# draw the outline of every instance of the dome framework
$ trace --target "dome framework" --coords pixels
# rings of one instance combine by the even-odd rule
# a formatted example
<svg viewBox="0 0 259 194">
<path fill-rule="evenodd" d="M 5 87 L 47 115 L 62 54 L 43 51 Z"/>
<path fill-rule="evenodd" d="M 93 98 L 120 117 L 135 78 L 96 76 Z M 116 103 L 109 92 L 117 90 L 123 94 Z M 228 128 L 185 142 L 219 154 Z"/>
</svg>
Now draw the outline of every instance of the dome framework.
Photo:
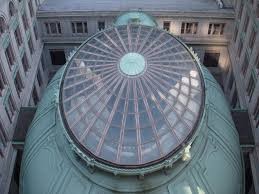
<svg viewBox="0 0 259 194">
<path fill-rule="evenodd" d="M 198 64 L 188 49 L 174 37 L 166 32 L 158 29 L 146 26 L 132 24 L 114 27 L 101 32 L 87 40 L 79 49 L 68 64 L 63 77 L 61 89 L 61 104 L 62 116 L 68 134 L 80 151 L 102 163 L 121 168 L 135 168 L 147 166 L 157 163 L 171 156 L 182 147 L 192 137 L 203 111 L 204 95 L 203 82 Z"/>
</svg>

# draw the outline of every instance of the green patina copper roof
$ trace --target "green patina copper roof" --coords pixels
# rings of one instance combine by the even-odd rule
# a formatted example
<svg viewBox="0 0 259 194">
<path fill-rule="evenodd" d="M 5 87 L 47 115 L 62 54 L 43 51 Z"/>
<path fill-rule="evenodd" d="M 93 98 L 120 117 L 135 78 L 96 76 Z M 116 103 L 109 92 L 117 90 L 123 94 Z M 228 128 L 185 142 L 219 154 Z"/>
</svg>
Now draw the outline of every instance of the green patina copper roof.
<svg viewBox="0 0 259 194">
<path fill-rule="evenodd" d="M 139 24 L 147 26 L 156 27 L 157 25 L 156 21 L 155 20 L 152 16 L 147 15 L 146 13 L 140 12 L 126 12 L 128 13 L 124 13 L 117 18 L 115 22 L 116 27 L 117 26 L 122 25 L 135 24 Z"/>
<path fill-rule="evenodd" d="M 243 173 L 238 136 L 230 113 L 228 104 L 220 87 L 206 68 L 200 66 L 197 56 L 182 43 L 174 37 L 170 38 L 158 30 L 145 27 L 152 30 L 148 36 L 153 37 L 142 54 L 140 51 L 144 44 L 139 49 L 131 50 L 125 39 L 132 43 L 122 32 L 133 32 L 132 28 L 138 25 L 116 27 L 102 32 L 85 42 L 74 55 L 68 64 L 58 72 L 49 84 L 39 105 L 33 121 L 27 134 L 21 168 L 20 193 L 25 194 L 57 193 L 68 194 L 131 193 L 170 194 L 174 193 L 189 194 L 217 193 L 224 194 L 243 194 Z M 92 113 L 105 116 L 107 111 L 101 111 L 103 106 L 108 103 L 110 94 L 116 96 L 115 101 L 108 106 L 106 110 L 112 110 L 118 96 L 125 101 L 131 92 L 130 90 L 123 95 L 122 83 L 127 84 L 133 82 L 132 91 L 134 102 L 144 99 L 143 106 L 154 108 L 157 104 L 151 105 L 154 98 L 161 96 L 158 105 L 169 99 L 167 95 L 174 95 L 174 90 L 165 90 L 168 83 L 176 87 L 177 98 L 172 98 L 172 102 L 176 102 L 171 109 L 165 109 L 165 113 L 174 112 L 174 108 L 180 107 L 177 103 L 182 103 L 185 98 L 183 87 L 189 86 L 189 95 L 184 109 L 178 109 L 182 111 L 182 118 L 175 123 L 181 123 L 185 119 L 192 119 L 197 123 L 191 125 L 190 131 L 181 130 L 182 140 L 179 148 L 167 157 L 148 165 L 138 159 L 138 168 L 128 168 L 119 160 L 111 159 L 106 155 L 98 155 L 96 151 L 88 152 L 99 148 L 99 152 L 110 136 L 102 136 L 98 144 L 94 144 L 94 140 L 98 138 L 98 134 L 108 135 L 108 125 L 98 125 L 86 131 L 87 122 L 95 123 L 95 119 L 89 117 Z M 157 42 L 164 35 L 168 38 L 162 43 L 173 41 L 177 49 L 162 55 L 160 52 L 171 47 L 167 47 L 163 49 L 154 43 L 154 37 Z M 188 101 L 194 101 L 200 106 L 196 106 L 197 115 L 187 116 L 184 110 L 194 110 L 195 105 L 188 108 Z M 109 37 L 113 31 L 118 35 L 118 41 L 110 41 Z M 93 135 L 90 139 L 77 143 L 83 136 L 87 137 L 89 130 Z M 168 117 L 166 113 L 162 118 L 167 118 L 169 123 L 176 120 L 174 116 Z M 82 119 L 85 123 L 79 122 L 79 126 L 72 125 L 86 115 L 88 119 Z M 158 60 L 161 68 L 149 67 Z M 88 91 L 80 97 L 74 98 L 77 92 Z M 120 85 L 121 89 L 112 93 L 107 91 L 111 85 L 110 91 L 116 90 L 116 85 Z M 103 96 L 98 106 L 93 106 L 95 100 Z M 153 127 L 158 126 L 156 122 L 158 115 L 151 121 Z M 165 133 L 165 137 L 159 140 L 164 143 L 168 135 L 172 137 L 170 133 Z M 82 103 L 88 98 L 88 106 L 79 105 L 78 102 Z M 128 109 L 127 102 L 118 113 Z M 147 119 L 151 118 L 155 112 L 149 111 Z M 68 115 L 71 110 L 76 110 L 76 107 L 80 107 L 74 114 Z M 176 148 L 168 142 L 169 151 Z M 150 93 L 158 90 L 157 95 L 151 97 Z M 160 56 L 169 58 L 171 60 L 161 60 Z M 186 65 L 176 64 L 181 61 L 185 61 Z M 93 109 L 85 112 L 84 107 Z M 185 129 L 175 127 L 170 130 L 173 130 Z M 149 90 L 141 90 L 150 85 Z M 174 73 L 168 76 L 163 72 Z M 148 78 L 149 83 L 146 83 L 145 74 Z M 125 129 L 126 122 L 120 127 Z M 157 32 L 158 36 L 149 36 Z M 137 118 L 136 124 L 139 124 L 138 113 Z M 196 91 L 199 85 L 200 93 Z M 120 133 L 120 139 L 125 134 Z M 134 175 L 141 175 L 141 179 Z M 139 48 L 135 45 L 130 48 Z M 107 153 L 112 150 L 108 147 Z M 186 121 L 190 127 L 191 122 Z M 95 50 L 89 50 L 91 46 Z M 133 151 L 127 149 L 127 153 Z M 108 116 L 114 114 L 109 112 Z M 92 90 L 87 90 L 93 86 Z M 138 107 L 137 103 L 133 107 Z M 151 150 L 155 148 L 150 146 Z M 132 136 L 124 136 L 128 138 Z"/>
</svg>

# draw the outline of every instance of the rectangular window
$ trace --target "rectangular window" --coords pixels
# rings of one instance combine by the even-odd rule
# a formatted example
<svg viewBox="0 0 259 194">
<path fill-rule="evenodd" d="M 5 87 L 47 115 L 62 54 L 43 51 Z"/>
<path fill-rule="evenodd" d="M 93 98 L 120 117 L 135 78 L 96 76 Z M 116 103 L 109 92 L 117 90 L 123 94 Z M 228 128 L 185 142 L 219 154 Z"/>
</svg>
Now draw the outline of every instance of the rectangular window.
<svg viewBox="0 0 259 194">
<path fill-rule="evenodd" d="M 163 29 L 167 31 L 170 31 L 170 22 L 168 21 L 164 21 L 163 24 Z"/>
<path fill-rule="evenodd" d="M 5 51 L 6 58 L 10 69 L 11 71 L 11 67 L 15 64 L 15 58 L 13 50 L 11 44 L 9 44 Z"/>
<path fill-rule="evenodd" d="M 16 109 L 13 99 L 11 95 L 9 95 L 6 106 L 5 105 L 5 110 L 7 114 L 8 118 L 10 122 L 11 123 L 12 123 L 14 114 L 15 114 Z"/>
<path fill-rule="evenodd" d="M 234 78 L 233 71 L 231 71 L 231 72 L 228 85 L 228 89 L 231 90 L 234 82 Z"/>
<path fill-rule="evenodd" d="M 19 26 L 19 24 L 14 32 L 15 38 L 18 46 L 21 46 L 22 44 L 22 39 L 21 32 Z"/>
<path fill-rule="evenodd" d="M 98 30 L 100 31 L 105 29 L 105 21 L 98 21 Z"/>
<path fill-rule="evenodd" d="M 14 82 L 18 96 L 20 97 L 20 95 L 24 87 L 21 77 L 19 71 L 18 71 L 14 80 Z"/>
<path fill-rule="evenodd" d="M 7 82 L 4 72 L 2 68 L 2 64 L 0 64 L 0 96 L 2 96 L 3 90 L 6 88 Z"/>
<path fill-rule="evenodd" d="M 241 72 L 242 70 L 243 75 L 245 75 L 247 71 L 249 63 L 247 55 L 246 54 L 243 62 Z"/>
<path fill-rule="evenodd" d="M 51 50 L 50 53 L 52 64 L 53 65 L 64 65 L 66 62 L 65 54 L 64 50 Z"/>
<path fill-rule="evenodd" d="M 36 78 L 37 76 L 37 79 L 39 86 L 42 86 L 43 83 L 41 75 L 40 70 L 38 70 L 37 74 Z"/>
<path fill-rule="evenodd" d="M 52 22 L 48 23 L 45 23 L 46 30 L 47 34 L 60 34 L 62 33 L 61 28 L 60 22 Z"/>
<path fill-rule="evenodd" d="M 34 49 L 33 42 L 32 44 L 32 39 L 30 38 L 29 37 L 28 44 L 30 52 L 30 54 L 33 54 L 35 50 Z"/>
<path fill-rule="evenodd" d="M 259 53 L 258 53 L 256 58 L 255 65 L 257 70 L 259 71 Z"/>
<path fill-rule="evenodd" d="M 27 31 L 29 27 L 28 20 L 26 14 L 26 12 L 24 12 L 22 16 L 22 19 L 25 31 Z"/>
<path fill-rule="evenodd" d="M 0 156 L 3 157 L 4 157 L 4 150 L 7 145 L 7 139 L 8 139 L 4 128 L 2 123 L 0 120 Z"/>
<path fill-rule="evenodd" d="M 238 33 L 238 29 L 236 25 L 235 27 L 233 39 L 235 43 L 237 38 Z"/>
<path fill-rule="evenodd" d="M 205 51 L 203 64 L 207 67 L 218 67 L 219 57 L 220 57 L 220 53 L 207 52 Z"/>
<path fill-rule="evenodd" d="M 181 28 L 181 34 L 196 34 L 197 32 L 198 27 L 198 23 L 197 22 L 191 23 L 187 23 L 183 22 Z"/>
<path fill-rule="evenodd" d="M 38 41 L 38 34 L 37 25 L 35 24 L 33 28 L 34 33 L 36 41 L 37 39 Z"/>
<path fill-rule="evenodd" d="M 25 52 L 22 58 L 22 64 L 25 72 L 27 72 L 29 69 L 30 68 L 28 60 L 26 53 Z"/>
<path fill-rule="evenodd" d="M 249 81 L 246 91 L 247 91 L 247 95 L 249 96 L 249 99 L 250 101 L 253 94 L 255 87 L 255 81 L 252 75 L 251 74 Z"/>
<path fill-rule="evenodd" d="M 231 102 L 231 106 L 232 108 L 236 108 L 238 100 L 237 90 L 236 88 L 233 94 Z"/>
<path fill-rule="evenodd" d="M 256 11 L 256 15 L 258 19 L 259 17 L 259 2 L 257 2 Z"/>
<path fill-rule="evenodd" d="M 238 15 L 238 19 L 241 19 L 242 14 L 243 10 L 243 2 L 241 1 L 239 10 Z"/>
<path fill-rule="evenodd" d="M 224 23 L 213 23 L 209 24 L 208 34 L 211 35 L 223 35 L 224 31 L 225 25 Z"/>
<path fill-rule="evenodd" d="M 252 49 L 254 45 L 254 43 L 256 40 L 256 33 L 253 27 L 251 33 L 251 34 L 249 38 L 249 48 Z"/>
<path fill-rule="evenodd" d="M 247 13 L 244 21 L 243 31 L 246 33 L 249 22 L 249 16 Z"/>
<path fill-rule="evenodd" d="M 256 123 L 256 129 L 259 125 L 259 98 L 258 96 L 256 103 L 253 113 L 254 119 Z"/>
<path fill-rule="evenodd" d="M 241 55 L 241 53 L 243 48 L 243 44 L 242 40 L 240 40 L 237 53 L 239 58 Z"/>
<path fill-rule="evenodd" d="M 39 101 L 39 97 L 35 86 L 33 88 L 32 97 L 35 105 L 37 105 Z"/>
<path fill-rule="evenodd" d="M 29 10 L 30 12 L 30 16 L 33 17 L 34 15 L 34 11 L 33 7 L 32 0 L 30 0 L 28 3 Z"/>
<path fill-rule="evenodd" d="M 87 22 L 71 22 L 72 28 L 72 33 L 88 33 Z"/>
</svg>

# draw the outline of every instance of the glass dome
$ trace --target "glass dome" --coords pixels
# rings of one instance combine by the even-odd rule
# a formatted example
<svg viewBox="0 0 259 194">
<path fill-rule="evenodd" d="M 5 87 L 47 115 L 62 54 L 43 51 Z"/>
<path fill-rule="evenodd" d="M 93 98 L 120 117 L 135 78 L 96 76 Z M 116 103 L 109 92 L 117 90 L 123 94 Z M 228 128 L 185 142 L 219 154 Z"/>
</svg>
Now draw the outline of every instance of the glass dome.
<svg viewBox="0 0 259 194">
<path fill-rule="evenodd" d="M 191 53 L 183 44 L 174 37 L 166 32 L 149 26 L 131 24 L 122 26 L 116 26 L 101 32 L 86 41 L 77 51 L 67 66 L 63 77 L 61 89 L 61 108 L 67 131 L 69 135 L 79 149 L 88 156 L 108 165 L 131 168 L 141 167 L 157 163 L 171 156 L 183 146 L 190 138 L 195 130 L 203 109 L 203 83 L 198 65 Z"/>
</svg>

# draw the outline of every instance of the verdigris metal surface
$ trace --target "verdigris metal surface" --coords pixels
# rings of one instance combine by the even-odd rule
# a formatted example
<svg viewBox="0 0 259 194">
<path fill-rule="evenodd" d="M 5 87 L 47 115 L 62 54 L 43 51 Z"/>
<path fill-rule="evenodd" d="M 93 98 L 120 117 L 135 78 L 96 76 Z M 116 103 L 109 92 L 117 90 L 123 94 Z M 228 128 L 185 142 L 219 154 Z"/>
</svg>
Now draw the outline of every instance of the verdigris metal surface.
<svg viewBox="0 0 259 194">
<path fill-rule="evenodd" d="M 86 163 L 72 151 L 65 135 L 58 108 L 58 97 L 61 78 L 64 69 L 60 70 L 50 83 L 40 103 L 33 122 L 27 135 L 21 169 L 20 194 L 51 194 L 56 193 L 69 194 L 73 193 L 80 194 L 100 194 L 125 193 L 176 194 L 198 194 L 205 193 L 228 194 L 236 194 L 243 193 L 243 174 L 238 137 L 228 106 L 223 93 L 215 80 L 209 72 L 204 67 L 203 72 L 205 82 L 206 100 L 204 109 L 205 115 L 199 126 L 200 133 L 192 144 L 190 149 L 191 159 L 186 161 L 179 160 L 170 168 L 149 174 L 140 179 L 136 176 L 116 176 L 112 174 L 98 169 L 87 167 Z"/>
</svg>

